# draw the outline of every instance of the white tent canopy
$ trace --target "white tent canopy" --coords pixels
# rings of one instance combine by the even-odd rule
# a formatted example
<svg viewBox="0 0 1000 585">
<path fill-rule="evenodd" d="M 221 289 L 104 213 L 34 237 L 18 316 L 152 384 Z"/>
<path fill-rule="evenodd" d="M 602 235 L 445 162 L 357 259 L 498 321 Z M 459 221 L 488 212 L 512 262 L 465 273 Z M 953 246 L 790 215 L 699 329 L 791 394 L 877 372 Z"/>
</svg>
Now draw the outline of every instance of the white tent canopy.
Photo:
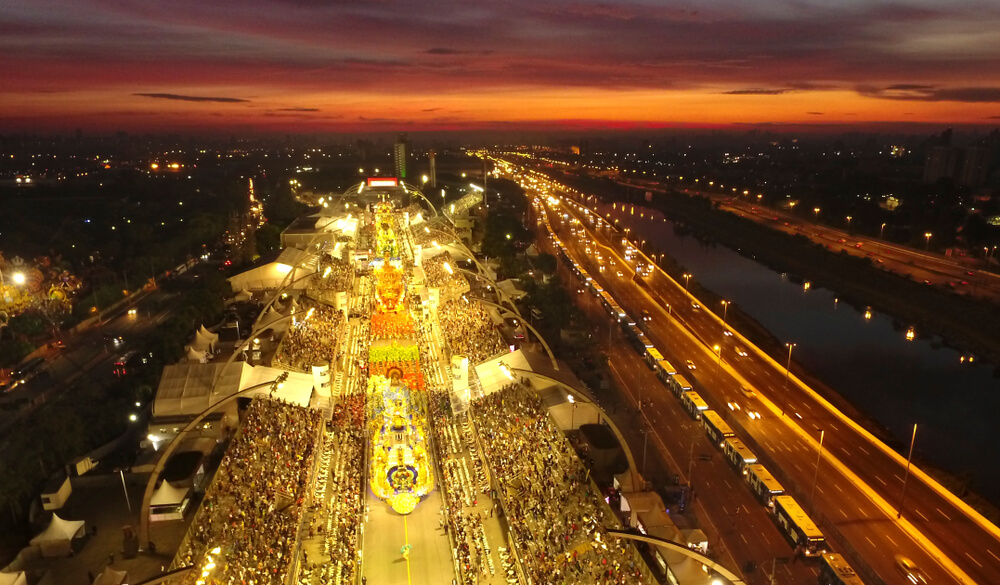
<svg viewBox="0 0 1000 585">
<path fill-rule="evenodd" d="M 206 352 L 203 350 L 198 350 L 190 346 L 185 346 L 186 356 L 187 361 L 192 362 L 206 363 L 207 361 Z"/>
<path fill-rule="evenodd" d="M 43 557 L 66 556 L 72 552 L 71 541 L 78 536 L 82 536 L 85 524 L 82 520 L 74 521 L 64 520 L 54 513 L 50 524 L 43 532 L 31 539 L 30 544 L 40 547 Z"/>
<path fill-rule="evenodd" d="M 154 493 L 150 503 L 151 507 L 168 506 L 173 506 L 180 505 L 188 495 L 190 491 L 190 487 L 176 487 L 167 481 L 163 481 L 160 486 Z"/>
<path fill-rule="evenodd" d="M 248 395 L 269 393 L 269 386 L 265 385 L 278 377 L 285 370 L 261 366 L 253 366 L 245 362 L 235 362 L 231 364 L 214 363 L 210 364 L 184 363 L 165 366 L 153 405 L 153 417 L 192 416 L 200 413 L 213 404 L 242 390 L 258 385 L 263 385 L 257 392 Z M 282 388 L 275 392 L 275 396 L 302 406 L 308 406 L 314 385 L 313 376 L 309 374 L 290 372 Z M 216 381 L 222 371 L 222 377 Z"/>
<path fill-rule="evenodd" d="M 27 585 L 27 581 L 24 571 L 14 573 L 0 572 L 0 585 Z"/>
<path fill-rule="evenodd" d="M 128 583 L 129 579 L 129 574 L 125 571 L 117 571 L 108 567 L 96 578 L 93 585 L 120 585 Z"/>
</svg>

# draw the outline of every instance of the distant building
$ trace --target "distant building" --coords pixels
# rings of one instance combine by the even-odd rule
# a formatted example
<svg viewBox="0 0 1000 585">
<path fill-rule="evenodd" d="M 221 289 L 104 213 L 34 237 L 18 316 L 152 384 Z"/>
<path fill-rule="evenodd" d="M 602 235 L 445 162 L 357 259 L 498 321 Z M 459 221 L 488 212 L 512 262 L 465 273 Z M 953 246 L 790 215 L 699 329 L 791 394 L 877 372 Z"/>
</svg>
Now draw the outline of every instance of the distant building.
<svg viewBox="0 0 1000 585">
<path fill-rule="evenodd" d="M 991 149 L 987 146 L 972 146 L 964 149 L 962 163 L 957 179 L 959 185 L 971 187 L 979 187 L 986 183 L 987 175 L 992 158 L 992 154 Z"/>
<path fill-rule="evenodd" d="M 399 135 L 394 147 L 395 176 L 401 180 L 407 177 L 406 161 L 407 137 L 405 133 Z"/>
<path fill-rule="evenodd" d="M 923 181 L 926 183 L 934 183 L 943 178 L 949 178 L 954 179 L 959 166 L 961 153 L 960 149 L 949 146 L 934 146 L 930 150 L 925 161 Z"/>
</svg>

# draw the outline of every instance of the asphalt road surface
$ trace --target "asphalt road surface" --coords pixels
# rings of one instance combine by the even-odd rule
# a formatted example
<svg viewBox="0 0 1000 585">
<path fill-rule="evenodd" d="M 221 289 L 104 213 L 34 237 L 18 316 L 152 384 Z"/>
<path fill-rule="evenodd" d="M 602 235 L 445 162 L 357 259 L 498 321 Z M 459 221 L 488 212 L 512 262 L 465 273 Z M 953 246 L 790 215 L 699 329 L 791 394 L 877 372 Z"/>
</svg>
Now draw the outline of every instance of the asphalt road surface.
<svg viewBox="0 0 1000 585">
<path fill-rule="evenodd" d="M 902 552 L 924 569 L 933 583 L 958 582 L 964 572 L 965 582 L 1000 583 L 1000 546 L 995 527 L 974 522 L 957 504 L 917 473 L 909 476 L 902 522 L 895 517 L 905 474 L 905 460 L 872 441 L 855 425 L 832 412 L 822 400 L 792 377 L 786 388 L 784 365 L 773 362 L 736 334 L 726 337 L 720 317 L 705 308 L 695 309 L 684 288 L 661 272 L 655 270 L 642 287 L 633 282 L 634 264 L 624 261 L 621 242 L 622 235 L 606 227 L 592 230 L 593 221 L 569 205 L 560 205 L 561 213 L 569 213 L 587 227 L 587 237 L 570 236 L 566 221 L 548 213 L 562 241 L 590 273 L 633 316 L 646 310 L 653 316 L 648 335 L 659 350 L 680 368 L 689 359 L 697 369 L 683 372 L 715 410 L 726 414 L 728 402 L 740 402 L 742 412 L 756 409 L 764 418 L 752 421 L 732 411 L 730 420 L 738 435 L 763 448 L 762 461 L 776 467 L 786 488 L 827 532 L 834 531 L 866 560 L 872 569 L 887 583 L 907 583 L 894 567 L 893 556 Z M 586 239 L 594 250 L 594 237 L 605 258 L 605 271 L 600 271 L 593 254 L 585 252 Z M 746 398 L 740 390 L 741 385 L 754 389 L 756 398 Z M 736 344 L 748 353 L 747 358 L 736 355 Z M 721 357 L 710 347 L 721 344 Z M 820 453 L 820 431 L 824 442 Z"/>
</svg>

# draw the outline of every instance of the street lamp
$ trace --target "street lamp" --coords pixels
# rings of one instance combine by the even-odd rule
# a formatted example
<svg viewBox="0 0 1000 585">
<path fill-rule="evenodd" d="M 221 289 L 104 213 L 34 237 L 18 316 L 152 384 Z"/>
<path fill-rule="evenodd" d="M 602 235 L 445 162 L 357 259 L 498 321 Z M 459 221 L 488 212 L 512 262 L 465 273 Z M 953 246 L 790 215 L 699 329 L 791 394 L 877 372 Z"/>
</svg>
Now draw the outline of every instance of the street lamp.
<svg viewBox="0 0 1000 585">
<path fill-rule="evenodd" d="M 929 240 L 932 236 L 932 232 L 927 232 L 924 234 L 925 238 L 925 251 L 929 251 Z"/>
<path fill-rule="evenodd" d="M 685 280 L 685 289 L 689 288 L 688 287 L 689 281 L 692 275 L 688 273 L 684 273 L 683 276 Z"/>
<path fill-rule="evenodd" d="M 723 305 L 724 309 L 723 323 L 723 327 L 725 330 L 726 319 L 728 308 L 730 302 L 722 299 L 721 304 Z"/>
<path fill-rule="evenodd" d="M 818 207 L 816 207 L 813 209 L 814 213 L 814 219 L 818 220 L 818 213 L 819 213 L 821 209 Z"/>
<path fill-rule="evenodd" d="M 849 216 L 846 216 L 848 232 L 850 229 L 851 220 L 853 219 L 852 216 L 848 215 Z"/>
<path fill-rule="evenodd" d="M 785 399 L 783 403 L 781 414 L 783 417 L 788 400 L 788 384 L 790 372 L 790 364 L 791 356 L 793 348 L 798 344 L 794 343 L 785 343 L 786 347 L 788 347 L 788 355 L 786 365 L 786 375 L 784 385 L 784 389 Z"/>
<path fill-rule="evenodd" d="M 819 466 L 821 459 L 823 447 L 823 442 L 825 434 L 825 430 L 820 430 L 820 436 L 817 460 L 815 466 L 813 486 L 812 487 L 810 501 L 813 513 L 815 510 L 815 498 L 814 500 L 816 485 L 817 483 Z"/>
</svg>

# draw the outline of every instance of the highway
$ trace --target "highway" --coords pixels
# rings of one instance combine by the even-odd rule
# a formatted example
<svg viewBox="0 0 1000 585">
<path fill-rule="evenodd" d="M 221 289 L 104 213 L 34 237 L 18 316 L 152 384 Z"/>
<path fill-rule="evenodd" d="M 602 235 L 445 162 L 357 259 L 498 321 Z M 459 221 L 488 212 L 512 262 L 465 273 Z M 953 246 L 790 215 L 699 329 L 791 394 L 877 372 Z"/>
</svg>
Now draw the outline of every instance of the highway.
<svg viewBox="0 0 1000 585">
<path fill-rule="evenodd" d="M 728 402 L 740 402 L 743 413 L 748 408 L 762 412 L 764 419 L 752 421 L 741 414 L 730 413 L 730 422 L 771 470 L 833 540 L 849 543 L 887 584 L 907 582 L 894 568 L 893 554 L 904 553 L 925 569 L 932 583 L 1000 583 L 1000 547 L 994 526 L 971 520 L 962 505 L 936 487 L 918 470 L 911 470 L 902 520 L 896 520 L 895 507 L 901 494 L 906 462 L 826 403 L 792 376 L 786 394 L 784 364 L 777 364 L 735 333 L 726 337 L 720 317 L 705 308 L 695 309 L 683 286 L 656 270 L 642 288 L 632 281 L 635 265 L 622 258 L 621 234 L 606 226 L 595 228 L 594 213 L 587 215 L 569 205 L 560 205 L 560 213 L 568 213 L 586 227 L 585 237 L 571 236 L 564 221 L 553 222 L 559 236 L 592 275 L 634 316 L 647 309 L 653 317 L 649 336 L 664 355 L 683 368 L 684 360 L 691 360 L 696 369 L 688 373 L 711 406 L 725 414 Z M 606 257 L 607 267 L 602 273 L 592 253 L 587 254 L 584 241 L 596 238 Z M 743 384 L 755 390 L 758 396 L 749 400 L 739 391 Z M 736 344 L 748 353 L 747 357 L 736 356 Z M 709 348 L 716 344 L 722 345 L 721 357 Z M 825 441 L 819 453 L 820 431 Z"/>
<path fill-rule="evenodd" d="M 724 565 L 726 554 L 734 561 L 731 570 L 741 573 L 747 561 L 756 561 L 758 573 L 770 573 L 773 567 L 775 585 L 811 583 L 817 578 L 814 566 L 799 562 L 773 565 L 775 558 L 789 558 L 793 551 L 763 505 L 757 501 L 739 473 L 731 467 L 720 449 L 709 440 L 700 423 L 692 418 L 625 340 L 618 324 L 609 319 L 604 309 L 592 294 L 579 294 L 575 302 L 596 327 L 593 333 L 606 349 L 612 374 L 633 408 L 638 409 L 640 399 L 643 403 L 641 412 L 634 412 L 627 424 L 653 430 L 645 447 L 649 452 L 645 457 L 653 457 L 657 451 L 680 477 L 682 482 L 695 487 L 698 496 L 688 505 L 696 508 L 695 513 L 709 537 L 712 548 L 721 555 Z M 633 445 L 633 453 L 643 462 L 643 446 Z M 567 283 L 575 278 L 567 268 L 560 273 Z"/>
</svg>

